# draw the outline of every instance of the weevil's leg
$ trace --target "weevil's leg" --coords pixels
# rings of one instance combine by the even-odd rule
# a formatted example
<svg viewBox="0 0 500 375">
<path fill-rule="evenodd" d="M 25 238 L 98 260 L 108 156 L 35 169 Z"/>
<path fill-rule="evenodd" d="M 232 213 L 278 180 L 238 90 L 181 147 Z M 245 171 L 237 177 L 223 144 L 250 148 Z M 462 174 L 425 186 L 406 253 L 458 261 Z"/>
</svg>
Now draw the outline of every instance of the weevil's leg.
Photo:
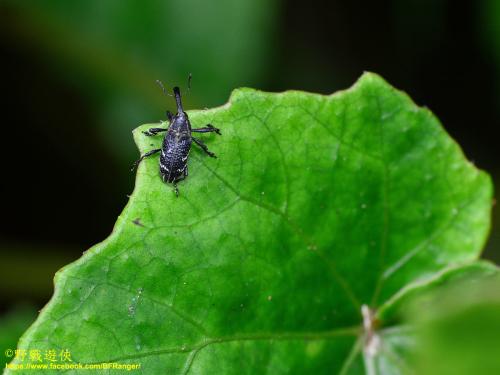
<svg viewBox="0 0 500 375">
<path fill-rule="evenodd" d="M 154 136 L 161 132 L 168 131 L 168 127 L 166 128 L 152 128 L 147 130 L 149 131 L 143 131 L 143 135 L 144 134 L 147 136 Z M 167 110 L 166 113 L 167 118 L 169 122 L 169 126 L 172 123 L 174 116 L 171 112 Z"/>
<path fill-rule="evenodd" d="M 207 146 L 200 140 L 196 138 L 192 137 L 193 141 L 200 147 L 211 157 L 216 158 L 216 155 L 208 150 Z"/>
<path fill-rule="evenodd" d="M 184 171 L 184 177 L 185 179 L 188 175 L 188 167 L 186 164 Z"/>
<path fill-rule="evenodd" d="M 174 191 L 176 195 L 176 197 L 179 197 L 179 191 L 177 186 L 177 182 L 173 182 Z"/>
<path fill-rule="evenodd" d="M 161 151 L 161 149 L 154 149 L 141 156 L 133 165 L 131 171 L 133 171 L 139 164 L 144 158 L 148 157 L 157 153 Z"/>
<path fill-rule="evenodd" d="M 178 198 L 179 195 L 179 191 L 177 185 L 177 183 L 185 179 L 187 175 L 187 166 L 186 166 L 184 171 L 184 175 L 178 178 L 172 183 L 174 188 L 175 193 Z"/>
<path fill-rule="evenodd" d="M 161 132 L 167 131 L 169 129 L 163 128 L 151 128 L 146 131 L 143 131 L 143 134 L 147 136 L 154 136 Z"/>
<path fill-rule="evenodd" d="M 205 127 L 194 129 L 192 129 L 192 132 L 205 133 L 210 132 L 214 132 L 220 135 L 221 135 L 220 129 L 216 128 L 212 125 L 210 124 L 206 124 Z"/>
</svg>

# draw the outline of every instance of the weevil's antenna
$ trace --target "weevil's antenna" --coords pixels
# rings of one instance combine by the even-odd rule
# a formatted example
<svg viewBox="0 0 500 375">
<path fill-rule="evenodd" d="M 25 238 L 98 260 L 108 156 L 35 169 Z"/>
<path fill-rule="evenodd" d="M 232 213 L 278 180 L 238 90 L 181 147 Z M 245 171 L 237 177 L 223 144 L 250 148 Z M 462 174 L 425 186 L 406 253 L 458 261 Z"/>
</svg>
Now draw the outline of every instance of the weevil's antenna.
<svg viewBox="0 0 500 375">
<path fill-rule="evenodd" d="M 191 85 L 192 75 L 193 74 L 189 73 L 188 80 L 188 90 L 186 91 L 190 92 L 191 88 Z"/>
<path fill-rule="evenodd" d="M 173 95 L 167 92 L 163 84 L 160 80 L 156 80 L 156 82 L 161 88 L 164 94 L 169 96 L 172 97 L 173 97 Z"/>
</svg>

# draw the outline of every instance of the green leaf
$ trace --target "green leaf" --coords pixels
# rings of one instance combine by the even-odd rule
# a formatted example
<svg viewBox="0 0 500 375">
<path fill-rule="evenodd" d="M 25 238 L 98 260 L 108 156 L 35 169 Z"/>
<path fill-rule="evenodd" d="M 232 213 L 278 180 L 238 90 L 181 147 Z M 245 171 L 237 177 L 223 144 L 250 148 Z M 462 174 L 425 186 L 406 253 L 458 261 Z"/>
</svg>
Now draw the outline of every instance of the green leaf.
<svg viewBox="0 0 500 375">
<path fill-rule="evenodd" d="M 23 348 L 70 349 L 74 361 L 86 363 L 110 362 L 140 363 L 142 373 L 197 374 L 361 373 L 379 359 L 391 364 L 404 360 L 405 352 L 387 358 L 382 351 L 366 357 L 368 345 L 363 328 L 362 305 L 366 305 L 376 312 L 381 307 L 381 322 L 387 342 L 390 324 L 399 329 L 395 304 L 409 292 L 436 281 L 450 267 L 464 274 L 479 254 L 489 229 L 492 189 L 489 177 L 466 161 L 459 147 L 446 133 L 429 110 L 419 108 L 404 94 L 397 91 L 375 74 L 366 73 L 351 89 L 328 96 L 292 91 L 276 94 L 241 88 L 233 92 L 229 104 L 212 110 L 188 112 L 194 128 L 209 123 L 221 128 L 223 136 L 201 135 L 218 159 L 211 159 L 196 149 L 191 152 L 188 178 L 179 184 L 180 198 L 176 198 L 171 186 L 160 181 L 156 158 L 145 160 L 139 168 L 135 190 L 110 237 L 56 275 L 55 295 L 20 343 Z M 146 137 L 140 132 L 158 124 L 140 126 L 133 134 L 142 154 L 160 145 L 162 139 Z"/>
<path fill-rule="evenodd" d="M 490 263 L 482 261 L 469 263 L 464 265 L 448 267 L 430 279 L 414 282 L 408 285 L 401 290 L 382 306 L 378 309 L 376 318 L 383 326 L 378 328 L 374 334 L 376 336 L 374 345 L 377 353 L 373 356 L 368 355 L 365 350 L 364 357 L 365 363 L 373 368 L 375 374 L 429 374 L 427 370 L 418 369 L 423 361 L 418 359 L 422 352 L 428 353 L 432 352 L 426 338 L 422 338 L 422 332 L 428 331 L 431 324 L 421 322 L 422 316 L 429 310 L 436 312 L 442 310 L 448 311 L 450 307 L 442 304 L 436 309 L 437 296 L 445 295 L 450 289 L 458 290 L 464 285 L 477 284 L 494 276 L 498 277 L 500 275 L 497 267 Z M 468 303 L 462 303 L 463 307 Z"/>
<path fill-rule="evenodd" d="M 480 282 L 470 283 L 458 283 L 428 297 L 427 303 L 420 303 L 412 307 L 411 316 L 412 323 L 418 330 L 416 337 L 419 343 L 416 359 L 416 366 L 421 374 L 437 375 L 495 374 L 500 373 L 500 359 L 498 355 L 500 351 L 500 278 L 497 272 L 495 277 L 490 277 Z"/>
</svg>

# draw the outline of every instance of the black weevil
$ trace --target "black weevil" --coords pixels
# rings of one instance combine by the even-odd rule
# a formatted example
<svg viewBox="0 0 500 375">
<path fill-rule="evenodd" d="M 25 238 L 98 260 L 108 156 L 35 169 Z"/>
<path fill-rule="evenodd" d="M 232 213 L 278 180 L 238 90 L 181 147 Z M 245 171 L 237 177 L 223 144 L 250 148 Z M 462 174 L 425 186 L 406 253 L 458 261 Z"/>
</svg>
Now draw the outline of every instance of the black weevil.
<svg viewBox="0 0 500 375">
<path fill-rule="evenodd" d="M 178 196 L 177 182 L 185 179 L 188 175 L 188 168 L 187 163 L 192 141 L 200 147 L 211 157 L 216 158 L 216 155 L 208 150 L 207 146 L 200 140 L 192 136 L 192 132 L 205 133 L 214 132 L 220 135 L 220 130 L 209 124 L 202 128 L 192 129 L 187 113 L 183 109 L 179 87 L 174 87 L 173 91 L 177 106 L 177 114 L 173 115 L 170 111 L 166 111 L 169 124 L 168 128 L 153 128 L 143 132 L 147 136 L 153 136 L 161 132 L 166 132 L 162 144 L 162 148 L 152 150 L 144 154 L 134 164 L 133 169 L 145 158 L 155 154 L 161 151 L 160 162 L 160 173 L 164 182 L 172 183 L 176 194 Z M 160 81 L 157 81 L 165 92 L 166 92 Z M 191 75 L 189 75 L 188 88 L 191 79 Z"/>
</svg>

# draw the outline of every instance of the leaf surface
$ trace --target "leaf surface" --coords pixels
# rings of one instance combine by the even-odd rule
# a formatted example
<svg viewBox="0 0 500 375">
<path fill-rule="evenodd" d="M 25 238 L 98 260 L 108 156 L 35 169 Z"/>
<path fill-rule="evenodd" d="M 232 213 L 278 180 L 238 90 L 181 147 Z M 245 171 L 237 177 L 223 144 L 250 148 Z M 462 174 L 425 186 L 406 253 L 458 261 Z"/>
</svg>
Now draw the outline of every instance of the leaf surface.
<svg viewBox="0 0 500 375">
<path fill-rule="evenodd" d="M 328 96 L 292 91 L 276 94 L 241 88 L 234 91 L 227 105 L 209 110 L 188 112 L 194 128 L 209 123 L 221 128 L 223 136 L 200 135 L 218 159 L 209 158 L 199 150 L 191 150 L 188 178 L 179 184 L 180 198 L 176 198 L 171 186 L 160 181 L 157 158 L 145 159 L 138 171 L 135 190 L 110 237 L 56 275 L 54 297 L 21 341 L 22 348 L 69 349 L 75 362 L 90 363 L 109 362 L 140 363 L 142 373 L 196 374 L 365 373 L 361 308 L 365 304 L 375 311 L 382 306 L 381 326 L 397 320 L 391 306 L 413 289 L 409 285 L 431 283 L 447 268 L 472 262 L 478 257 L 489 229 L 492 189 L 489 177 L 467 162 L 457 144 L 449 137 L 429 110 L 417 107 L 405 94 L 396 90 L 375 74 L 365 73 L 351 89 Z M 138 127 L 133 134 L 142 154 L 159 146 L 162 139 L 145 137 L 141 132 L 159 124 Z M 400 352 L 395 359 L 376 355 L 388 362 L 400 361 L 407 354 Z"/>
</svg>

